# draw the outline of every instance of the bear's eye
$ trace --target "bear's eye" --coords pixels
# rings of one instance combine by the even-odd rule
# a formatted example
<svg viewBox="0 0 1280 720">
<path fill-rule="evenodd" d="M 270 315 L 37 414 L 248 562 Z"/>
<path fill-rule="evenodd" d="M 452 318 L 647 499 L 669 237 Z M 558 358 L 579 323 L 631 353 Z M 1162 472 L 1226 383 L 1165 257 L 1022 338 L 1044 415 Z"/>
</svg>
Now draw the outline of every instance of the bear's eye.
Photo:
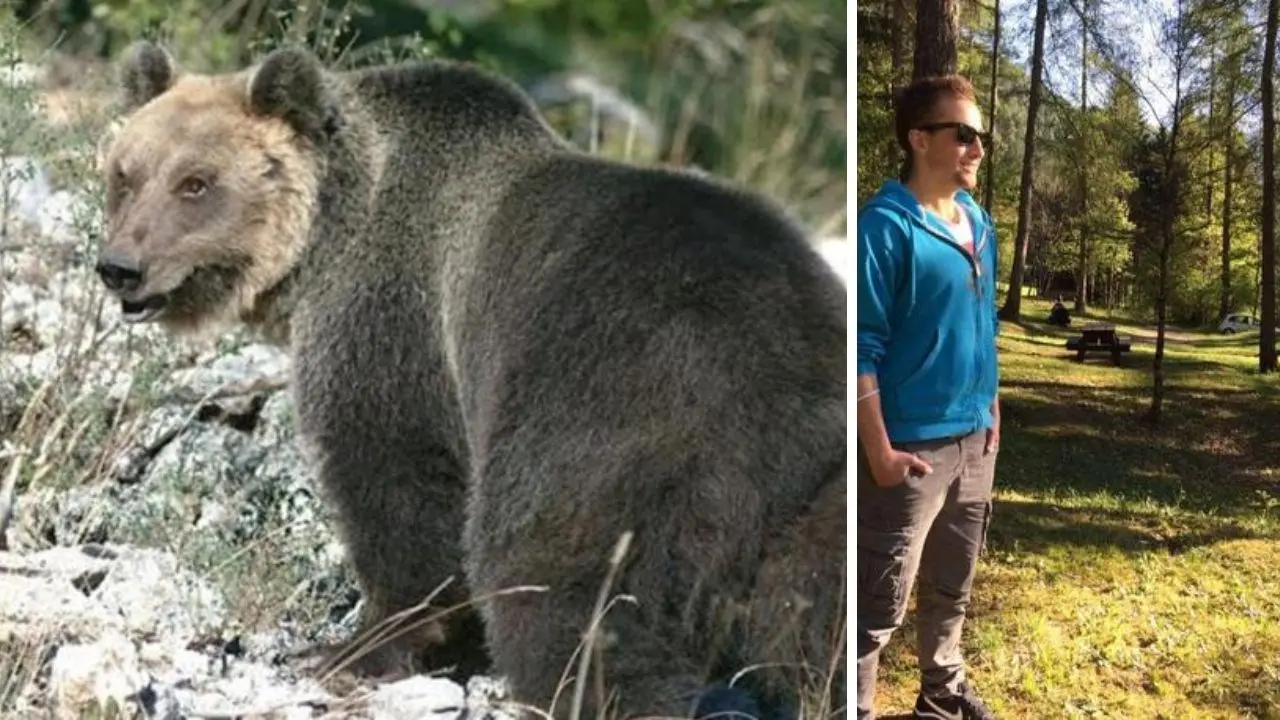
<svg viewBox="0 0 1280 720">
<path fill-rule="evenodd" d="M 192 176 L 183 180 L 179 186 L 179 193 L 185 197 L 192 198 L 201 196 L 207 191 L 209 186 L 207 181 L 200 177 Z"/>
</svg>

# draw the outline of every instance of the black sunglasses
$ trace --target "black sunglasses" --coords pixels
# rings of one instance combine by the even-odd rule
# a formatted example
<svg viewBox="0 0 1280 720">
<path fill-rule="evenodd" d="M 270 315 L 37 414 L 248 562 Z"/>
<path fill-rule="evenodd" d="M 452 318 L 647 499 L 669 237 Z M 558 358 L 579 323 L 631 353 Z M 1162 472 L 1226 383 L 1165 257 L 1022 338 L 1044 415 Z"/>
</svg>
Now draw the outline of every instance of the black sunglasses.
<svg viewBox="0 0 1280 720">
<path fill-rule="evenodd" d="M 990 145 L 991 137 L 990 132 L 981 132 L 965 123 L 959 122 L 942 122 L 919 126 L 912 128 L 924 131 L 934 131 L 949 128 L 955 128 L 955 134 L 957 142 L 964 145 L 972 144 L 977 139 L 981 139 L 984 146 Z"/>
</svg>

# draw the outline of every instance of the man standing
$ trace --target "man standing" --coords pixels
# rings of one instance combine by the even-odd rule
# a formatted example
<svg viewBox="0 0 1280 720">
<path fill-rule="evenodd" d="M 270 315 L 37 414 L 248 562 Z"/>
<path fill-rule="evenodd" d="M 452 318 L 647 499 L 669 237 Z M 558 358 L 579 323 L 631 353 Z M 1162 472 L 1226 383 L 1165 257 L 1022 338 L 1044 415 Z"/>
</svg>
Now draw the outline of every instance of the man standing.
<svg viewBox="0 0 1280 720">
<path fill-rule="evenodd" d="M 992 219 L 970 196 L 984 154 L 982 120 L 971 84 L 960 76 L 918 79 L 900 93 L 896 106 L 895 133 L 906 159 L 902 182 L 888 180 L 859 212 L 857 226 L 858 584 L 858 718 L 872 718 L 879 653 L 903 621 L 911 588 L 918 581 L 917 626 L 922 685 L 912 717 L 933 720 L 994 720 L 965 675 L 960 640 L 979 553 L 985 542 L 999 433 L 995 287 L 996 243 Z"/>
</svg>

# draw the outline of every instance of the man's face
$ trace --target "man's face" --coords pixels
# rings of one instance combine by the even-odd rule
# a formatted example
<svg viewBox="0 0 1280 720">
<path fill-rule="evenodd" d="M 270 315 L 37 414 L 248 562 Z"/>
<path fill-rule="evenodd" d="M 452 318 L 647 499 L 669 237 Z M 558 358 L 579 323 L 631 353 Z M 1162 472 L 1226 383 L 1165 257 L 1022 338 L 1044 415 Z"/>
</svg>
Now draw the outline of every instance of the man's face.
<svg viewBox="0 0 1280 720">
<path fill-rule="evenodd" d="M 944 95 L 938 102 L 926 122 L 920 124 L 927 129 L 911 130 L 910 138 L 915 154 L 914 166 L 917 172 L 931 179 L 943 182 L 950 181 L 959 189 L 971 190 L 976 186 L 978 170 L 985 152 L 982 139 L 975 134 L 984 132 L 981 113 L 974 102 Z"/>
</svg>

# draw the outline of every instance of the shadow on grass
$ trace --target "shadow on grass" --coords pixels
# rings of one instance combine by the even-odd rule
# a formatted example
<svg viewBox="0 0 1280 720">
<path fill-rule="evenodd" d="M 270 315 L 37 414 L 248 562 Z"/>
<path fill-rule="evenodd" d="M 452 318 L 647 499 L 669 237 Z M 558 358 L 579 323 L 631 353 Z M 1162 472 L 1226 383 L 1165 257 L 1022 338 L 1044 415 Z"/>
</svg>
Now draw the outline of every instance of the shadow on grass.
<svg viewBox="0 0 1280 720">
<path fill-rule="evenodd" d="M 1095 505 L 1074 505 L 1067 507 L 1051 502 L 996 499 L 987 539 L 990 551 L 1039 554 L 1055 547 L 1070 547 L 1086 549 L 1108 548 L 1132 552 L 1164 552 L 1175 555 L 1203 546 L 1224 541 L 1274 536 L 1259 533 L 1242 526 L 1206 516 L 1180 516 L 1175 524 L 1157 512 L 1141 512 Z"/>
<path fill-rule="evenodd" d="M 1242 372 L 1237 365 L 1219 361 L 1202 359 L 1194 360 L 1179 359 L 1169 364 L 1175 367 L 1178 375 L 1184 375 L 1202 373 L 1233 372 Z"/>
<path fill-rule="evenodd" d="M 1280 400 L 1280 384 L 1249 389 L 1241 388 L 1206 387 L 1179 383 L 1184 378 L 1202 378 L 1209 372 L 1240 373 L 1236 367 L 1212 361 L 1178 362 L 1179 366 L 1166 373 L 1165 388 L 1165 406 L 1172 408 L 1171 413 L 1179 411 L 1179 403 L 1192 403 L 1209 407 L 1221 407 L 1228 411 L 1246 410 L 1276 415 L 1280 421 L 1280 408 L 1269 408 L 1264 401 L 1272 398 Z M 1053 382 L 1040 380 L 1002 379 L 1000 385 L 1002 393 L 1009 390 L 1022 390 L 1044 396 L 1049 396 L 1066 403 L 1084 398 L 1105 395 L 1115 396 L 1120 402 L 1113 403 L 1117 413 L 1128 413 L 1131 405 L 1144 411 L 1150 403 L 1152 388 L 1148 385 L 1073 385 L 1068 382 Z M 1168 415 L 1161 424 L 1176 430 L 1179 418 L 1175 415 Z M 1183 370 L 1187 367 L 1200 369 L 1200 374 Z M 1120 419 L 1133 420 L 1132 416 Z"/>
<path fill-rule="evenodd" d="M 1125 357 L 1113 380 L 1109 378 L 1110 357 L 1099 358 L 1099 370 L 1091 359 L 1082 367 L 1067 350 L 1054 348 L 1042 338 L 1062 333 L 1037 331 L 1034 324 L 1020 323 L 1036 337 L 1003 336 L 1004 357 L 1017 362 L 1031 357 L 1038 361 L 1031 377 L 1024 372 L 1001 373 L 1002 448 L 997 485 L 1027 494 L 1055 496 L 1104 495 L 1129 505 L 1148 502 L 1216 515 L 1255 514 L 1268 498 L 1280 503 L 1280 385 L 1209 355 L 1179 355 L 1166 358 L 1165 401 L 1160 424 L 1153 428 L 1144 417 L 1150 405 L 1149 371 L 1137 377 L 1134 366 L 1149 365 L 1151 356 Z M 1058 359 L 1063 363 L 1060 374 L 1052 369 Z"/>
<path fill-rule="evenodd" d="M 1001 321 L 1002 327 L 1017 327 L 1028 338 L 1060 338 L 1065 342 L 1066 338 L 1079 334 L 1079 327 L 1070 327 L 1064 328 L 1047 324 L 1043 322 L 1035 322 L 1024 319 L 1017 321 Z M 1002 339 L 1017 340 L 1018 336 L 1008 336 L 1002 335 Z"/>
<path fill-rule="evenodd" d="M 1257 511 L 1258 492 L 1280 496 L 1280 408 L 1246 391 L 1212 392 L 1212 405 L 1198 400 L 1208 393 L 1193 394 L 1186 403 L 1166 404 L 1166 420 L 1155 430 L 1140 418 L 1147 402 L 1144 390 L 1133 388 L 1107 389 L 1075 389 L 1049 383 L 1010 384 L 1015 390 L 1002 398 L 1002 436 L 997 485 L 1027 493 L 1078 494 L 1106 494 L 1126 503 L 1153 502 L 1211 514 L 1253 513 Z"/>
</svg>

